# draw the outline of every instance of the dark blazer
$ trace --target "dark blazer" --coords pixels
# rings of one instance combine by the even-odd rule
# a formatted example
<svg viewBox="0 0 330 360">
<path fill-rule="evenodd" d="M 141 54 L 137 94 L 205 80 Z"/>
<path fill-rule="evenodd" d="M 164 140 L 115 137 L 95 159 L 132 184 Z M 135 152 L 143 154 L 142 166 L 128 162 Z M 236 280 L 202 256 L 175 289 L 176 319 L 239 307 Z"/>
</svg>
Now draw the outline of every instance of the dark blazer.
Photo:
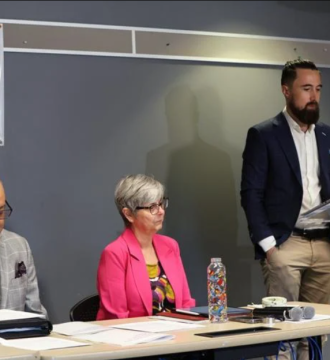
<svg viewBox="0 0 330 360">
<path fill-rule="evenodd" d="M 251 240 L 255 246 L 255 259 L 264 258 L 265 254 L 258 242 L 269 236 L 274 235 L 278 246 L 284 242 L 290 235 L 298 218 L 302 202 L 303 192 L 302 181 L 298 156 L 289 125 L 282 111 L 274 118 L 268 120 L 249 129 L 243 156 L 243 163 L 241 185 L 241 203 L 246 215 Z M 321 196 L 322 202 L 330 198 L 330 127 L 322 123 L 318 123 L 315 127 L 315 132 L 318 150 L 320 170 Z"/>
</svg>

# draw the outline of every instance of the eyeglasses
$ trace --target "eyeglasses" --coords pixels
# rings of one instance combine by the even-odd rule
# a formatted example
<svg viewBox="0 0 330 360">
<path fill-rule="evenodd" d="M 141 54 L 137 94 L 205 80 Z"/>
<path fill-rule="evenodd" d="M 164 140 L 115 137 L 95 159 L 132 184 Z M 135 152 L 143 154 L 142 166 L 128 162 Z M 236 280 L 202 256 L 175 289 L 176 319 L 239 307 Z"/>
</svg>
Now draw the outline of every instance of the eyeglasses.
<svg viewBox="0 0 330 360">
<path fill-rule="evenodd" d="M 13 210 L 12 208 L 7 201 L 6 199 L 4 206 L 0 208 L 0 219 L 5 219 L 9 217 L 10 217 L 11 214 Z"/>
<path fill-rule="evenodd" d="M 150 209 L 149 210 L 152 215 L 156 215 L 159 211 L 160 207 L 164 210 L 168 207 L 168 203 L 169 199 L 167 198 L 163 198 L 163 200 L 157 204 L 157 203 L 151 205 L 147 207 L 141 207 L 143 206 L 136 207 L 136 210 L 146 209 Z"/>
</svg>

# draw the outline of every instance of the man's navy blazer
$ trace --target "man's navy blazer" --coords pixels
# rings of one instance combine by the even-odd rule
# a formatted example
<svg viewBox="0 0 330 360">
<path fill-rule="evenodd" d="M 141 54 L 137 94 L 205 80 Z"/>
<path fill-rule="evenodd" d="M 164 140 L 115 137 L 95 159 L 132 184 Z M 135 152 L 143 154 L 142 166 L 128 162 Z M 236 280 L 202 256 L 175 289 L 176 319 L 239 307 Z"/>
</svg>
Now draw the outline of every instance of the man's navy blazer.
<svg viewBox="0 0 330 360">
<path fill-rule="evenodd" d="M 265 253 L 258 244 L 262 240 L 273 235 L 278 246 L 284 242 L 290 235 L 298 218 L 302 203 L 303 191 L 300 167 L 296 148 L 289 125 L 282 111 L 279 115 L 249 129 L 243 156 L 243 163 L 241 185 L 241 203 L 246 215 L 251 240 L 255 246 L 255 259 L 265 258 Z M 315 129 L 320 169 L 321 196 L 322 202 L 330 198 L 330 127 L 322 123 L 317 123 Z"/>
</svg>

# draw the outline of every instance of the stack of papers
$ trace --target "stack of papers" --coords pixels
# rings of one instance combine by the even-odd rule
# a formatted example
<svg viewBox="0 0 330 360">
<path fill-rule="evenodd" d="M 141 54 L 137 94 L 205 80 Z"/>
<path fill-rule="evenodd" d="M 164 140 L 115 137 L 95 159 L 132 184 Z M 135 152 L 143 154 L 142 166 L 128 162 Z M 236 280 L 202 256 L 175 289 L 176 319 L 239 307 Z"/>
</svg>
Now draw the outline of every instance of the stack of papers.
<svg viewBox="0 0 330 360">
<path fill-rule="evenodd" d="M 108 330 L 108 327 L 95 324 L 93 324 L 86 322 L 74 321 L 76 322 L 70 322 L 58 324 L 53 326 L 53 332 L 69 336 L 78 335 L 88 334 L 92 334 Z"/>
<path fill-rule="evenodd" d="M 26 350 L 39 351 L 55 349 L 68 348 L 73 347 L 88 346 L 92 344 L 86 343 L 82 343 L 70 340 L 63 339 L 51 337 L 36 337 L 34 338 L 25 338 L 21 339 L 9 340 L 0 339 L 0 344 L 9 347 L 13 347 Z"/>
<path fill-rule="evenodd" d="M 100 342 L 110 344 L 125 346 L 129 346 L 144 343 L 160 341 L 171 340 L 174 338 L 174 335 L 158 333 L 152 333 L 136 331 L 111 328 L 108 328 L 108 330 L 94 334 L 88 334 L 75 336 L 75 338 L 83 340 L 87 340 L 95 342 Z"/>
<path fill-rule="evenodd" d="M 114 325 L 106 327 L 101 326 L 102 330 L 98 331 L 100 326 L 96 325 L 94 333 L 90 333 L 94 328 L 88 328 L 89 324 L 77 324 L 77 326 L 71 325 L 71 329 L 69 329 L 70 324 L 63 324 L 54 327 L 54 331 L 59 332 L 63 334 L 70 335 L 77 339 L 86 340 L 124 346 L 134 345 L 143 343 L 165 341 L 174 339 L 175 335 L 163 333 L 167 331 L 184 330 L 188 330 L 204 326 L 193 323 L 194 324 L 190 324 L 172 321 L 172 322 L 159 320 L 157 321 L 150 321 L 122 324 Z"/>
<path fill-rule="evenodd" d="M 105 326 L 83 322 L 70 322 L 59 324 L 53 326 L 53 332 L 69 336 L 71 336 L 76 339 L 92 341 L 123 346 L 129 346 L 144 343 L 170 340 L 174 339 L 175 335 L 163 333 L 168 331 L 183 330 L 188 330 L 202 327 L 204 326 L 194 323 L 185 323 L 174 321 L 158 320 L 156 321 L 149 321 Z M 75 346 L 81 346 L 85 344 Z"/>
</svg>

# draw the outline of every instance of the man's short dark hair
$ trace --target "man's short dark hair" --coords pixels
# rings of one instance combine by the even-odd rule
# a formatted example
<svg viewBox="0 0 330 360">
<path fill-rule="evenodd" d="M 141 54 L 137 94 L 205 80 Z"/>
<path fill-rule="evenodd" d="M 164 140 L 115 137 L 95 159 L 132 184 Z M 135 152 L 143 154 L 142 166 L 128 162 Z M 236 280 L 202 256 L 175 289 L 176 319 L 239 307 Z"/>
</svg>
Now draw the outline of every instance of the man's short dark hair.
<svg viewBox="0 0 330 360">
<path fill-rule="evenodd" d="M 291 61 L 287 61 L 283 69 L 282 74 L 281 81 L 281 85 L 292 85 L 297 76 L 296 71 L 298 69 L 308 69 L 312 70 L 319 71 L 319 70 L 313 62 L 305 59 L 296 59 Z"/>
</svg>

